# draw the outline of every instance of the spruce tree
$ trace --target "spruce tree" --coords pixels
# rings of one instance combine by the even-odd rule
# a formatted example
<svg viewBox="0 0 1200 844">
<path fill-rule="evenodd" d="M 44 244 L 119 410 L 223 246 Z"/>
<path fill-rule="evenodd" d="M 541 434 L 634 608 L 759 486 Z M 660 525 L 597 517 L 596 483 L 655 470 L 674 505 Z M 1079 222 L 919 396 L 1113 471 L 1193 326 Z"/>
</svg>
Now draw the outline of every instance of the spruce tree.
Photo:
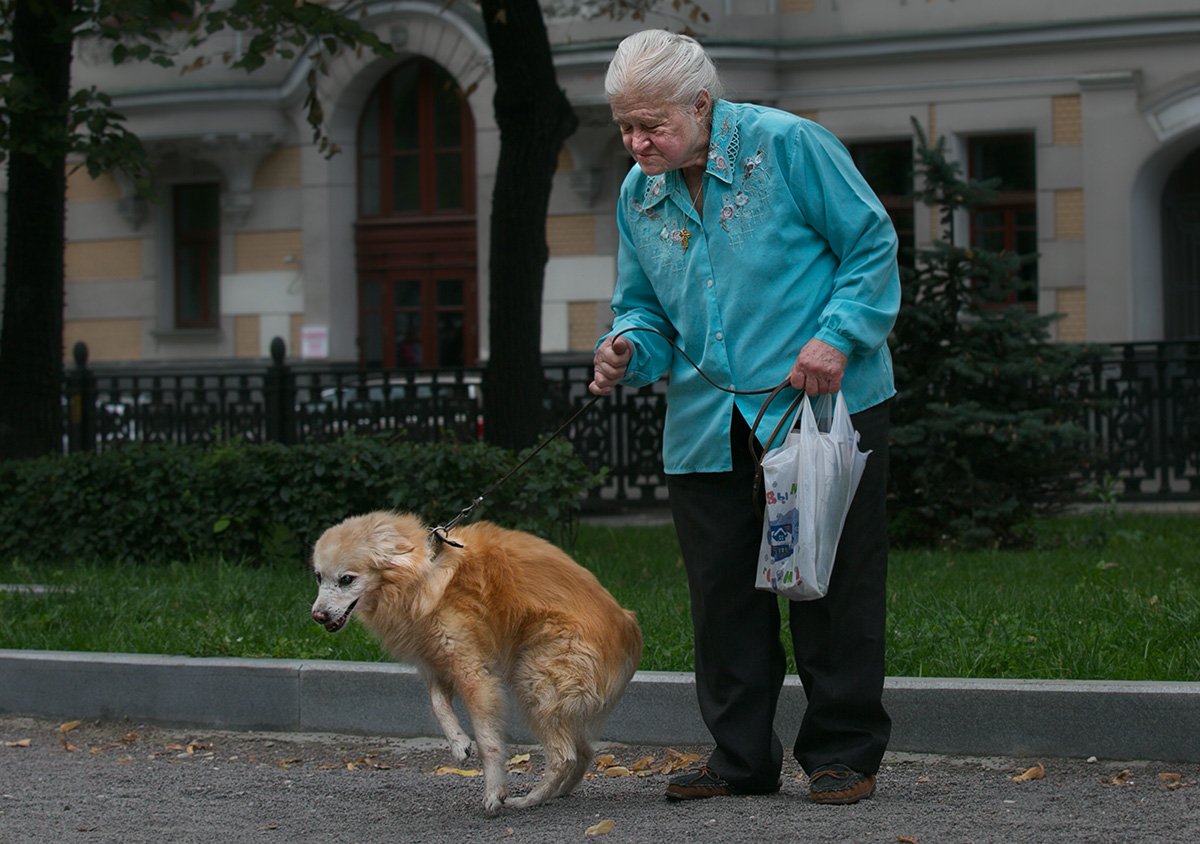
<svg viewBox="0 0 1200 844">
<path fill-rule="evenodd" d="M 1074 397 L 1078 374 L 1099 352 L 1092 346 L 1051 342 L 1049 330 L 1060 315 L 1041 315 L 1009 302 L 1024 284 L 1019 267 L 1036 256 L 991 252 L 956 244 L 954 228 L 955 213 L 987 202 L 995 184 L 965 179 L 957 162 L 947 159 L 944 138 L 931 145 L 914 119 L 918 143 L 915 158 L 919 201 L 939 210 L 941 237 L 916 252 L 914 268 L 904 274 L 902 308 L 890 341 L 899 393 L 893 408 L 889 524 L 893 541 L 900 545 L 1008 546 L 1025 540 L 1032 518 L 1058 510 L 1075 496 L 1091 457 L 1084 402 Z"/>
</svg>

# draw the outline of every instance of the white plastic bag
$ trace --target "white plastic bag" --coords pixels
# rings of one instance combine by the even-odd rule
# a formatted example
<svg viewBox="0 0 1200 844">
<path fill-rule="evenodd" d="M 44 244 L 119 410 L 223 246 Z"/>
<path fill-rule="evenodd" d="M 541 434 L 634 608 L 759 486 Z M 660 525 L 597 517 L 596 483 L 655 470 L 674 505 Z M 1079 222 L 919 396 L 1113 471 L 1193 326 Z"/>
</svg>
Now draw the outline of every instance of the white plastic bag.
<svg viewBox="0 0 1200 844">
<path fill-rule="evenodd" d="M 783 445 L 765 454 L 761 462 L 765 505 L 756 587 L 797 600 L 810 600 L 823 597 L 827 591 L 842 528 L 870 452 L 863 452 L 858 448 L 859 434 L 854 429 L 842 393 L 817 397 L 816 402 L 824 406 L 823 421 L 829 418 L 829 404 L 834 405 L 827 430 L 822 432 L 812 401 L 802 397 Z"/>
</svg>

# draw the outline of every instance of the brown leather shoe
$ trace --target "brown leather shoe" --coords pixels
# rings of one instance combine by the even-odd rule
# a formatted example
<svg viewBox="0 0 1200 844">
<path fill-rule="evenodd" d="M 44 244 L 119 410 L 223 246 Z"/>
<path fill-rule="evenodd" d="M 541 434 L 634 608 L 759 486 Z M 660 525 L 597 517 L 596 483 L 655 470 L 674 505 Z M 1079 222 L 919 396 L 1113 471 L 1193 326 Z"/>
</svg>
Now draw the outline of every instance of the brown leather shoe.
<svg viewBox="0 0 1200 844">
<path fill-rule="evenodd" d="M 809 798 L 813 803 L 841 805 L 852 804 L 871 797 L 875 789 L 875 776 L 861 774 L 839 763 L 821 768 L 810 776 Z"/>
<path fill-rule="evenodd" d="M 691 800 L 722 796 L 728 796 L 734 793 L 729 784 L 707 766 L 703 766 L 699 770 L 682 774 L 671 779 L 666 790 L 666 797 L 670 800 Z"/>
</svg>

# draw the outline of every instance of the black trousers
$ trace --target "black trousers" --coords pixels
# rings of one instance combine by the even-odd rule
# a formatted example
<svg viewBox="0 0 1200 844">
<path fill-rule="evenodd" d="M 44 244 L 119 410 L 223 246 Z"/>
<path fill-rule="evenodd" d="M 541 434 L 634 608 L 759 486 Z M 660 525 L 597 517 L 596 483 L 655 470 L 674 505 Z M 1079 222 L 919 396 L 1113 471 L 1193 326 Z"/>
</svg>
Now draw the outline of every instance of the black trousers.
<svg viewBox="0 0 1200 844">
<path fill-rule="evenodd" d="M 775 789 L 782 766 L 782 745 L 773 725 L 786 667 L 778 596 L 754 587 L 762 524 L 762 505 L 752 496 L 756 464 L 748 449 L 749 427 L 735 409 L 731 437 L 733 468 L 730 472 L 668 475 L 671 508 L 688 577 L 694 633 L 697 690 L 701 714 L 717 745 L 708 766 L 741 791 L 767 791 Z M 800 679 L 808 701 L 793 752 L 804 770 L 809 773 L 836 762 L 868 775 L 877 772 L 890 735 L 891 721 L 881 702 L 884 668 L 887 557 L 886 502 L 889 401 L 850 417 L 861 436 L 860 447 L 872 451 L 844 526 L 827 594 L 816 601 L 788 601 L 789 626 Z"/>
</svg>

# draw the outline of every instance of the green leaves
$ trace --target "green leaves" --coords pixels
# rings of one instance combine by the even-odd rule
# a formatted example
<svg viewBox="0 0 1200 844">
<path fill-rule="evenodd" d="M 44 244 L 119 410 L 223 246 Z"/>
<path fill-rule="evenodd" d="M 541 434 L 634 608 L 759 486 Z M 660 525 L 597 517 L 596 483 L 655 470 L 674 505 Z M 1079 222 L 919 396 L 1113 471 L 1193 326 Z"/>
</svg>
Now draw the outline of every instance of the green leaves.
<svg viewBox="0 0 1200 844">
<path fill-rule="evenodd" d="M 432 524 L 444 524 L 507 473 L 517 461 L 510 452 L 480 443 L 385 443 L 379 440 L 347 438 L 333 443 L 301 446 L 224 444 L 208 452 L 194 447 L 144 446 L 106 452 L 0 463 L 0 557 L 40 561 L 105 559 L 155 564 L 207 555 L 257 564 L 302 562 L 320 531 L 351 514 L 386 508 L 416 512 Z M 564 441 L 555 441 L 487 497 L 471 514 L 565 542 L 572 537 L 583 493 L 597 481 Z M 29 520 L 30 511 L 46 514 Z"/>
<path fill-rule="evenodd" d="M 43 35 L 59 45 L 87 41 L 104 49 L 114 66 L 145 62 L 168 68 L 181 64 L 187 73 L 217 62 L 253 73 L 272 60 L 293 61 L 303 57 L 316 69 L 309 77 L 305 112 L 321 151 L 331 156 L 338 149 L 326 138 L 318 84 L 333 58 L 343 50 L 368 49 L 380 55 L 391 55 L 392 48 L 360 24 L 357 6 L 347 3 L 330 4 L 291 0 L 198 0 L 74 0 L 68 14 L 43 27 Z M 0 100 L 5 106 L 0 116 L 0 162 L 14 151 L 35 155 L 49 167 L 60 167 L 64 157 L 79 156 L 91 175 L 121 169 L 130 175 L 142 196 L 150 194 L 150 175 L 143 146 L 125 127 L 125 116 L 114 110 L 110 98 L 93 87 L 74 92 L 65 102 L 44 95 L 23 58 L 30 45 L 14 43 L 11 33 L 11 4 L 0 10 Z M 236 46 L 222 33 L 251 33 Z"/>
</svg>

